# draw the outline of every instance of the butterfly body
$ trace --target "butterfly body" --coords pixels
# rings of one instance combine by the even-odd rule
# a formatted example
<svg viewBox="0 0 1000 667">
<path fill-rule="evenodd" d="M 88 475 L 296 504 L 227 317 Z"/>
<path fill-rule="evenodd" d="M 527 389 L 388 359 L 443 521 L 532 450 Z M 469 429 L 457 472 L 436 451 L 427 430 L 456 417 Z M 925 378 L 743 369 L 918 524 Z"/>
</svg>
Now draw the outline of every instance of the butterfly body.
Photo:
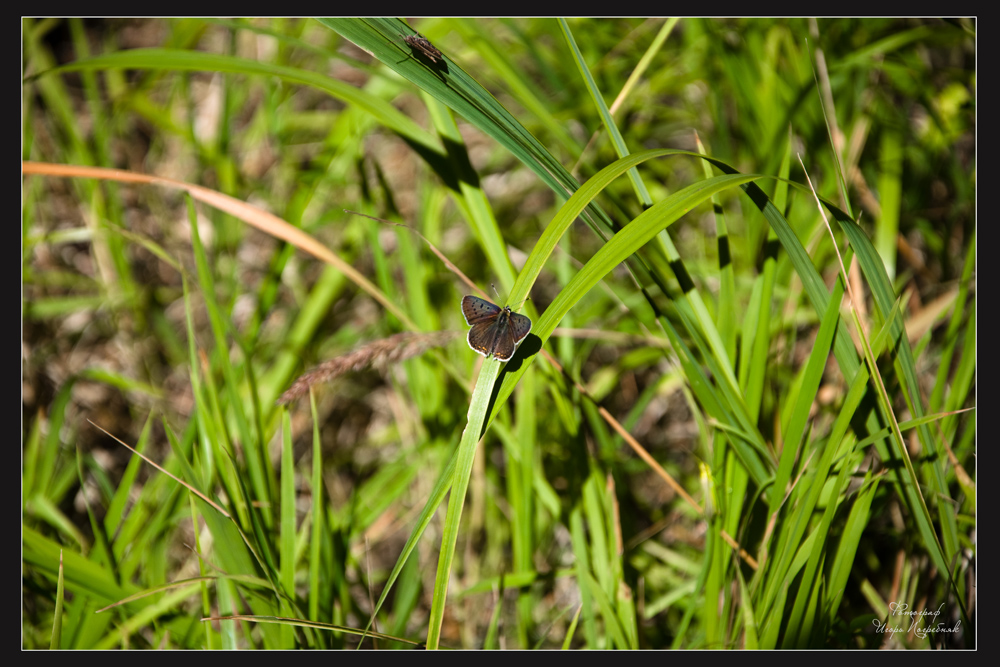
<svg viewBox="0 0 1000 667">
<path fill-rule="evenodd" d="M 513 312 L 509 306 L 500 307 L 484 299 L 467 294 L 462 300 L 462 313 L 470 328 L 467 338 L 470 348 L 486 357 L 492 355 L 504 362 L 511 360 L 518 344 L 529 334 L 532 324 L 527 316 Z"/>
</svg>

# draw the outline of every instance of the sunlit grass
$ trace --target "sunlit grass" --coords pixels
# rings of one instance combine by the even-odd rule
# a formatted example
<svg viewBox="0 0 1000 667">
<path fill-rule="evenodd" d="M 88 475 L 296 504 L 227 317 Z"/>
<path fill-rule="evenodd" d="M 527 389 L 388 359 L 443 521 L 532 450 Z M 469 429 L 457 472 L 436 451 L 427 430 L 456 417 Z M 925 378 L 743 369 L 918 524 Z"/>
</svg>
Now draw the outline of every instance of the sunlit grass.
<svg viewBox="0 0 1000 667">
<path fill-rule="evenodd" d="M 26 20 L 23 24 L 22 413 L 22 645 L 31 648 L 408 648 L 778 648 L 974 648 L 975 583 L 975 23 L 967 20 L 589 20 L 359 19 L 218 21 Z M 520 307 L 534 325 L 509 363 L 469 350 L 459 303 L 469 281 Z M 892 613 L 900 605 L 941 612 L 934 622 L 961 632 L 908 633 L 910 617 Z M 441 55 L 408 41 L 418 30 Z"/>
</svg>

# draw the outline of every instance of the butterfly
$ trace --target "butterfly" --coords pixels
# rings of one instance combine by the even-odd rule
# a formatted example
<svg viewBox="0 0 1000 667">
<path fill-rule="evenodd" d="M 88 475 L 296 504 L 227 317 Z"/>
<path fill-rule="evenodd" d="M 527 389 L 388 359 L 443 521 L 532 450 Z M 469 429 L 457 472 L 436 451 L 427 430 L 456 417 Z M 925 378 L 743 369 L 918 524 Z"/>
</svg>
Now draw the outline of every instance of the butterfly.
<svg viewBox="0 0 1000 667">
<path fill-rule="evenodd" d="M 462 300 L 462 312 L 467 323 L 471 326 L 467 338 L 470 348 L 486 357 L 491 354 L 501 361 L 507 362 L 511 359 L 518 345 L 530 332 L 532 324 L 531 319 L 522 314 L 512 312 L 510 306 L 500 307 L 484 299 L 467 294 Z"/>
<path fill-rule="evenodd" d="M 443 60 L 443 54 L 424 37 L 418 33 L 415 35 L 400 35 L 405 43 L 415 50 L 420 52 L 425 56 L 433 63 L 437 63 L 438 59 Z"/>
</svg>

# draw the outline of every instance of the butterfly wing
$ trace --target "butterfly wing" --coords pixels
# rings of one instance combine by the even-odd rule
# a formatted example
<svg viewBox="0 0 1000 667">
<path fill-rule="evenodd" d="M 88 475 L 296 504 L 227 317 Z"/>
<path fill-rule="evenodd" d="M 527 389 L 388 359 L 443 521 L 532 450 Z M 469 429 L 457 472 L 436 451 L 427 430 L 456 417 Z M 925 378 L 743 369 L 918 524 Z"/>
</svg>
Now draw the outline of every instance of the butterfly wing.
<svg viewBox="0 0 1000 667">
<path fill-rule="evenodd" d="M 492 320 L 487 320 L 473 324 L 468 333 L 467 340 L 470 348 L 486 357 L 493 353 L 498 335 L 499 327 L 499 317 Z"/>
<path fill-rule="evenodd" d="M 501 311 L 499 307 L 488 301 L 478 297 L 470 295 L 465 295 L 462 300 L 462 311 L 467 324 L 472 325 L 483 322 L 488 322 L 497 318 Z"/>
<path fill-rule="evenodd" d="M 532 325 L 531 319 L 522 314 L 516 313 L 510 313 L 510 329 L 512 333 L 515 344 L 519 344 L 530 332 Z"/>
<path fill-rule="evenodd" d="M 504 322 L 498 327 L 497 338 L 493 350 L 495 356 L 500 360 L 506 362 L 512 358 L 518 345 L 527 335 L 531 328 L 531 320 L 526 316 L 512 312 L 506 307 L 498 319 Z"/>
</svg>

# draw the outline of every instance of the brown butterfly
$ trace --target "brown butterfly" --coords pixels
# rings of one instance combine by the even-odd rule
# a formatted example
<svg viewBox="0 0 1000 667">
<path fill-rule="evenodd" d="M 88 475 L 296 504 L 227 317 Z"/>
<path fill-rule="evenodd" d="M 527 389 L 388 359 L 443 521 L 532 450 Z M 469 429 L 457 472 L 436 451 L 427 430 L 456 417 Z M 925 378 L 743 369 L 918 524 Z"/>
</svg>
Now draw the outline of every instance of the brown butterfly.
<svg viewBox="0 0 1000 667">
<path fill-rule="evenodd" d="M 511 359 L 518 345 L 530 332 L 532 324 L 531 319 L 522 314 L 512 312 L 510 306 L 500 307 L 484 299 L 467 294 L 462 300 L 462 312 L 467 323 L 471 326 L 467 338 L 470 348 L 486 357 L 491 354 L 501 361 L 507 362 Z"/>
</svg>

